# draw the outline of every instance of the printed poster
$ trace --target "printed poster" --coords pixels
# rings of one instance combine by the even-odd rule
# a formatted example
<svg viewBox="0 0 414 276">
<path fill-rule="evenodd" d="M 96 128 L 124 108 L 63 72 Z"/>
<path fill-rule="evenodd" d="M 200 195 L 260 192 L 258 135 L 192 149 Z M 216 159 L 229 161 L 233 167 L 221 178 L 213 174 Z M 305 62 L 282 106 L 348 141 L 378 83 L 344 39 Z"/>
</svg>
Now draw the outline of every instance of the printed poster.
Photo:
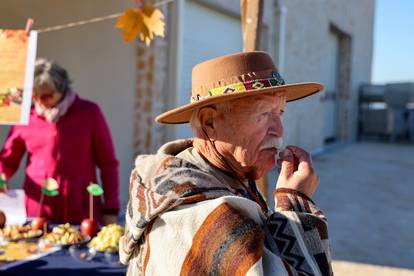
<svg viewBox="0 0 414 276">
<path fill-rule="evenodd" d="M 31 31 L 29 36 L 24 30 L 12 30 L 0 29 L 0 124 L 28 124 L 31 104 L 34 70 L 35 60 L 36 56 L 37 36 L 37 31 Z"/>
</svg>

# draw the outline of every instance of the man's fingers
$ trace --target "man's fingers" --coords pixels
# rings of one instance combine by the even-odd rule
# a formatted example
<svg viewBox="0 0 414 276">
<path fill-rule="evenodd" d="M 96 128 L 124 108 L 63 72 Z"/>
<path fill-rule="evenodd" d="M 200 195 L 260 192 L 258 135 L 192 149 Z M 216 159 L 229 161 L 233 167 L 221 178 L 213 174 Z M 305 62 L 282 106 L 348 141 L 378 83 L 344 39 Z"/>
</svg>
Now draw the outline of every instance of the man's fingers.
<svg viewBox="0 0 414 276">
<path fill-rule="evenodd" d="M 294 146 L 287 146 L 285 150 L 280 153 L 280 158 L 282 162 L 280 170 L 281 170 L 276 186 L 281 187 L 290 188 L 301 192 L 305 194 L 310 197 L 315 191 L 319 183 L 319 177 L 316 175 L 312 166 L 310 154 L 304 150 L 298 147 Z"/>
<path fill-rule="evenodd" d="M 294 167 L 293 162 L 283 161 L 281 166 L 280 169 L 280 176 L 287 178 L 293 173 L 294 169 Z"/>
</svg>

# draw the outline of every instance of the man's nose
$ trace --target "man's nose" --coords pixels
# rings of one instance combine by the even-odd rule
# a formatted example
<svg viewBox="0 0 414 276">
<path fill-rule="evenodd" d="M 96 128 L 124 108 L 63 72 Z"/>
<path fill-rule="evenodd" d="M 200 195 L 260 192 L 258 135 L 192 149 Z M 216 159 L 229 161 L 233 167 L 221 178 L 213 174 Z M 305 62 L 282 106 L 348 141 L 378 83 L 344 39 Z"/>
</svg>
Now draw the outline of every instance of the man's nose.
<svg viewBox="0 0 414 276">
<path fill-rule="evenodd" d="M 283 137 L 284 133 L 284 131 L 282 119 L 280 116 L 274 116 L 271 122 L 271 124 L 269 128 L 268 134 L 273 135 L 279 137 Z"/>
</svg>

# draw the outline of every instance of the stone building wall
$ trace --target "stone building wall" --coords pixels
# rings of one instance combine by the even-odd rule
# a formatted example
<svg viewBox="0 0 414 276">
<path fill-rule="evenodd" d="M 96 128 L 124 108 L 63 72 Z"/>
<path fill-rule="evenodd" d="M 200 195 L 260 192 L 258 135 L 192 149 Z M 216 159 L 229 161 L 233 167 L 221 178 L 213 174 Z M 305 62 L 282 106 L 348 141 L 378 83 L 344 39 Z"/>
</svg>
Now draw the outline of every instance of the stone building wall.
<svg viewBox="0 0 414 276">
<path fill-rule="evenodd" d="M 277 43 L 282 41 L 284 50 L 282 74 L 288 82 L 318 81 L 324 83 L 329 82 L 330 70 L 327 60 L 327 47 L 328 35 L 334 29 L 339 32 L 341 38 L 340 47 L 340 62 L 338 86 L 339 108 L 338 138 L 341 143 L 355 140 L 357 121 L 357 96 L 359 85 L 370 80 L 372 56 L 373 38 L 374 0 L 351 1 L 341 0 L 281 0 L 279 1 L 264 1 L 262 40 L 261 50 L 269 51 L 278 65 L 281 58 L 277 52 L 280 47 Z M 285 117 L 286 143 L 299 145 L 314 153 L 324 149 L 324 138 L 323 134 L 325 121 L 323 93 L 297 102 L 289 103 Z M 140 138 L 135 137 L 135 152 L 141 152 L 152 151 L 166 140 L 165 126 L 158 126 L 149 120 L 147 116 L 145 120 L 139 123 L 140 127 L 136 127 L 135 136 L 139 134 Z M 240 17 L 240 1 L 236 0 L 225 1 L 211 0 L 195 0 L 194 2 Z M 157 59 L 168 60 L 165 56 L 169 47 L 174 47 L 168 39 L 169 34 L 167 28 L 167 39 L 155 41 L 154 46 L 160 50 L 155 54 Z M 154 102 L 157 106 L 152 109 L 150 116 L 154 117 L 158 112 L 172 107 L 171 103 L 167 103 L 168 95 L 171 91 L 164 89 L 159 95 L 165 94 L 161 99 L 161 103 Z M 284 39 L 280 39 L 278 21 L 276 16 L 280 6 L 284 6 L 286 10 Z M 143 131 L 145 123 L 150 127 L 152 134 Z M 160 74 L 161 70 L 157 70 L 157 79 L 165 78 Z M 169 67 L 159 64 L 167 73 Z M 142 107 L 143 103 L 137 102 L 138 107 Z M 143 73 L 138 72 L 138 76 Z M 171 13 L 171 4 L 169 9 Z"/>
<path fill-rule="evenodd" d="M 348 65 L 341 67 L 339 76 L 346 76 L 346 72 L 349 72 L 348 80 L 339 83 L 341 91 L 340 118 L 341 131 L 339 132 L 343 142 L 353 141 L 356 135 L 357 111 L 357 96 L 359 85 L 364 82 L 371 81 L 371 69 L 373 41 L 374 0 L 310 0 L 306 1 L 300 0 L 282 0 L 278 1 L 287 8 L 286 21 L 285 68 L 283 75 L 288 82 L 317 81 L 324 83 L 329 82 L 327 78 L 330 74 L 326 56 L 328 36 L 333 26 L 349 36 L 348 47 L 343 47 L 341 55 L 349 55 Z M 286 129 L 286 142 L 300 145 L 311 151 L 318 151 L 323 149 L 324 111 L 323 93 L 298 102 L 290 103 L 286 113 L 285 121 Z"/>
</svg>

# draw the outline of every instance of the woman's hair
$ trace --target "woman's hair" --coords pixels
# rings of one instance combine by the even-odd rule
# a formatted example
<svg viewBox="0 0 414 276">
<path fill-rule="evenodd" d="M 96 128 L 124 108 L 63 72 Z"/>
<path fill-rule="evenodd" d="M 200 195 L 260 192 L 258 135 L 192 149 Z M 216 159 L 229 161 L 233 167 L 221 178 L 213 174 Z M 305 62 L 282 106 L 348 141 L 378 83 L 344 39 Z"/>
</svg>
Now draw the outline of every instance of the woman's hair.
<svg viewBox="0 0 414 276">
<path fill-rule="evenodd" d="M 44 58 L 36 59 L 34 77 L 34 89 L 39 88 L 45 86 L 52 88 L 56 91 L 65 95 L 70 89 L 71 81 L 66 70 L 55 62 Z"/>
</svg>

